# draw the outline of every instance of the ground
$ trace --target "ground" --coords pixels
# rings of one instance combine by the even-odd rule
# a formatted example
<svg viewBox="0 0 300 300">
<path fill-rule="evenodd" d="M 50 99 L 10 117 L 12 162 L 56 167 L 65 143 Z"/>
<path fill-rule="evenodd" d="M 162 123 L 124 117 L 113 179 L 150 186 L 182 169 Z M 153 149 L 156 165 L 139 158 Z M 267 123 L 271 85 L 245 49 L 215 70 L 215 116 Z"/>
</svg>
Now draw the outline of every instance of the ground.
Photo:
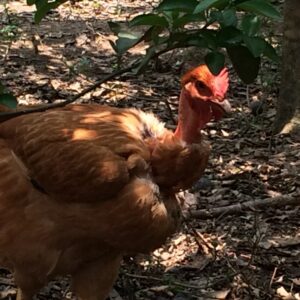
<svg viewBox="0 0 300 300">
<path fill-rule="evenodd" d="M 179 233 L 172 237 L 165 246 L 146 256 L 126 257 L 118 280 L 115 285 L 114 299 L 284 299 L 300 299 L 300 230 L 299 207 L 295 206 L 296 197 L 300 198 L 300 137 L 296 135 L 281 135 L 271 138 L 271 128 L 275 113 L 275 103 L 278 92 L 279 74 L 277 66 L 264 62 L 258 81 L 246 88 L 230 68 L 231 82 L 228 98 L 233 106 L 233 113 L 217 123 L 210 123 L 203 133 L 212 145 L 212 154 L 204 177 L 190 190 L 180 194 L 186 201 L 185 213 L 186 219 Z M 9 18 L 1 11 L 1 25 L 16 24 L 16 39 L 11 43 L 1 41 L 0 48 L 1 54 L 0 79 L 17 97 L 20 105 L 50 103 L 68 98 L 115 70 L 117 61 L 109 43 L 114 38 L 107 25 L 107 20 L 124 20 L 154 6 L 156 1 L 83 1 L 74 6 L 66 5 L 51 13 L 38 26 L 31 24 L 33 8 L 18 1 L 9 1 Z M 78 102 L 94 102 L 123 107 L 136 107 L 156 113 L 172 129 L 176 120 L 180 77 L 185 61 L 201 62 L 201 54 L 194 49 L 177 51 L 162 58 L 160 69 L 150 66 L 144 75 L 127 75 L 118 80 L 112 80 L 82 97 Z M 71 298 L 68 279 L 64 278 L 53 282 L 38 295 L 38 299 L 51 299 Z M 14 299 L 16 291 L 12 275 L 0 268 L 0 299 Z M 268 203 L 267 199 L 277 200 L 281 206 L 270 205 L 259 208 L 245 209 L 234 214 L 229 208 L 233 205 L 255 201 Z M 197 215 L 194 210 L 212 210 L 219 207 L 222 213 L 211 217 Z M 133 50 L 125 59 L 129 60 L 142 53 L 144 49 L 140 47 Z M 250 108 L 258 103 L 263 105 L 262 113 L 253 115 Z M 294 198 L 293 205 L 283 205 Z"/>
</svg>

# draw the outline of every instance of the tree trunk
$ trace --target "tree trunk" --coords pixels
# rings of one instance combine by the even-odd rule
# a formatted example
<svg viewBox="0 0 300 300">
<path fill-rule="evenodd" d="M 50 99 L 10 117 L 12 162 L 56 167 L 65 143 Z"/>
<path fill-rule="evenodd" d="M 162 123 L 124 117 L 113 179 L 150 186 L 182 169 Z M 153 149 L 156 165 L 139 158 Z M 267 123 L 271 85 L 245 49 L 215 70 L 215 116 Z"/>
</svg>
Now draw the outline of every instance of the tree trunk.
<svg viewBox="0 0 300 300">
<path fill-rule="evenodd" d="M 273 131 L 275 133 L 284 132 L 299 131 L 300 125 L 300 46 L 300 0 L 285 0 L 284 17 L 284 33 L 283 50 L 282 73 L 280 92 L 277 107 L 277 114 L 274 122 Z"/>
</svg>

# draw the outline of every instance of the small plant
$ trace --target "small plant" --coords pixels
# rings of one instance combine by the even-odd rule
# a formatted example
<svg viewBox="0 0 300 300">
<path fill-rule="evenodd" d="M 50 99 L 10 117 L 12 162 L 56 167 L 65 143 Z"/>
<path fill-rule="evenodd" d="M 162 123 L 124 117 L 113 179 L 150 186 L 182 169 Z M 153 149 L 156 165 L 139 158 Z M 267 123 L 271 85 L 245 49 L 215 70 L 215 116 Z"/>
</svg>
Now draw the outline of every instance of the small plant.
<svg viewBox="0 0 300 300">
<path fill-rule="evenodd" d="M 0 39 L 3 41 L 11 41 L 16 39 L 18 35 L 18 26 L 13 24 L 7 24 L 9 25 L 4 25 L 0 30 Z"/>
<path fill-rule="evenodd" d="M 280 14 L 270 2 L 266 0 L 204 0 L 200 1 L 194 0 L 163 0 L 151 13 L 139 15 L 128 22 L 127 27 L 118 23 L 110 22 L 110 28 L 118 38 L 115 42 L 110 43 L 119 58 L 131 48 L 142 42 L 146 42 L 149 45 L 144 56 L 136 70 L 138 72 L 147 65 L 152 58 L 173 49 L 193 46 L 207 49 L 205 60 L 213 74 L 218 74 L 223 67 L 225 62 L 225 49 L 239 77 L 246 83 L 251 83 L 257 76 L 260 65 L 261 57 L 266 57 L 277 62 L 278 57 L 274 48 L 260 33 L 261 26 L 263 19 L 268 18 L 275 20 L 280 20 Z M 140 26 L 139 34 L 133 31 Z"/>
<path fill-rule="evenodd" d="M 14 41 L 18 38 L 19 34 L 19 28 L 17 23 L 13 21 L 10 17 L 9 12 L 7 5 L 7 1 L 4 1 L 2 4 L 4 8 L 4 15 L 5 19 L 4 23 L 5 23 L 0 30 L 0 41 L 1 45 L 2 43 L 7 45 L 8 44 L 6 51 L 2 59 L 5 61 L 13 41 Z M 8 90 L 0 81 L 0 105 L 3 105 L 9 108 L 16 108 L 17 104 L 17 100 L 15 96 L 11 93 Z"/>
<path fill-rule="evenodd" d="M 246 83 L 252 83 L 257 76 L 260 67 L 261 57 L 266 57 L 274 61 L 278 61 L 278 57 L 274 48 L 262 35 L 260 31 L 263 19 L 281 20 L 281 16 L 275 7 L 267 0 L 162 0 L 160 4 L 150 13 L 139 15 L 128 22 L 127 27 L 119 23 L 109 22 L 110 28 L 118 38 L 115 42 L 110 42 L 120 62 L 122 56 L 131 48 L 142 42 L 149 44 L 145 56 L 140 60 L 138 65 L 135 69 L 136 73 L 141 72 L 147 65 L 151 59 L 174 49 L 193 46 L 206 49 L 205 61 L 212 73 L 217 74 L 223 68 L 225 61 L 224 51 L 226 51 L 239 77 Z M 34 18 L 37 23 L 52 9 L 56 8 L 68 0 L 27 0 L 27 5 L 35 5 L 37 10 Z M 139 26 L 139 33 L 133 32 Z"/>
<path fill-rule="evenodd" d="M 62 4 L 68 1 L 66 0 L 27 0 L 27 4 L 30 5 L 35 5 L 36 7 L 36 12 L 34 16 L 34 19 L 36 23 L 39 23 L 46 15 L 49 11 L 58 7 Z"/>
<path fill-rule="evenodd" d="M 7 41 L 11 42 L 15 40 L 16 40 L 19 35 L 19 27 L 17 21 L 12 19 L 7 5 L 7 1 L 5 1 L 2 3 L 3 9 L 3 15 L 2 22 L 2 26 L 0 29 L 0 41 L 2 41 L 7 42 Z"/>
<path fill-rule="evenodd" d="M 7 90 L 4 85 L 1 84 L 1 81 L 0 84 L 0 105 L 3 105 L 9 108 L 11 108 L 13 109 L 17 107 L 17 101 L 16 97 Z"/>
</svg>

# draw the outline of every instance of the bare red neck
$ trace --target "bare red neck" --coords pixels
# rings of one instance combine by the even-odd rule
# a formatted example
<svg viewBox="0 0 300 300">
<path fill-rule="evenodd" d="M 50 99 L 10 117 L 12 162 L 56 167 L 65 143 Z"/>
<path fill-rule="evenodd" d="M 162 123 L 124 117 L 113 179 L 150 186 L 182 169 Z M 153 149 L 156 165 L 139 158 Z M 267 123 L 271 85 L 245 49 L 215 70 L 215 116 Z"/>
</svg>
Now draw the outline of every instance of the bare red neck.
<svg viewBox="0 0 300 300">
<path fill-rule="evenodd" d="M 200 131 L 211 118 L 210 108 L 205 101 L 194 101 L 188 92 L 183 88 L 180 95 L 179 105 L 178 124 L 174 134 L 176 137 L 184 141 L 189 144 L 197 142 L 201 139 L 201 133 Z"/>
<path fill-rule="evenodd" d="M 190 106 L 188 102 L 189 98 L 187 93 L 184 89 L 181 91 L 179 103 L 178 120 L 178 124 L 174 134 L 176 137 L 190 144 L 194 142 L 198 137 L 200 134 L 198 128 L 198 118 L 197 116 Z"/>
</svg>

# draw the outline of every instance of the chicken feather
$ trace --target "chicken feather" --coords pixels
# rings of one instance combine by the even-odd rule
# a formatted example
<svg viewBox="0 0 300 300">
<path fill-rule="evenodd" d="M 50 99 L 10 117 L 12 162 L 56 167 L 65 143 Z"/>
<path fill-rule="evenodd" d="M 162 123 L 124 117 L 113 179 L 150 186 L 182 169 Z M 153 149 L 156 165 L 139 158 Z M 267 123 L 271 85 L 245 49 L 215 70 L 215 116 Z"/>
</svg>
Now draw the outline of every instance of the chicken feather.
<svg viewBox="0 0 300 300">
<path fill-rule="evenodd" d="M 190 99 L 186 100 L 184 92 L 181 97 L 182 111 L 189 111 L 191 117 L 188 126 L 184 128 L 187 115 L 183 115 L 179 122 L 179 129 L 174 133 L 166 129 L 163 124 L 154 115 L 145 113 L 135 109 L 121 109 L 95 105 L 72 105 L 40 113 L 34 113 L 13 118 L 0 124 L 0 228 L 0 265 L 12 270 L 17 284 L 21 290 L 18 299 L 29 300 L 50 279 L 58 275 L 72 274 L 73 288 L 79 298 L 85 300 L 103 300 L 109 292 L 117 275 L 122 256 L 126 253 L 142 253 L 151 251 L 160 246 L 176 229 L 180 222 L 180 207 L 174 194 L 179 190 L 190 187 L 203 173 L 207 163 L 210 150 L 210 145 L 203 140 L 199 131 L 196 113 L 183 105 L 189 105 Z M 187 127 L 194 132 L 189 137 Z M 205 104 L 210 104 L 206 98 Z"/>
</svg>

